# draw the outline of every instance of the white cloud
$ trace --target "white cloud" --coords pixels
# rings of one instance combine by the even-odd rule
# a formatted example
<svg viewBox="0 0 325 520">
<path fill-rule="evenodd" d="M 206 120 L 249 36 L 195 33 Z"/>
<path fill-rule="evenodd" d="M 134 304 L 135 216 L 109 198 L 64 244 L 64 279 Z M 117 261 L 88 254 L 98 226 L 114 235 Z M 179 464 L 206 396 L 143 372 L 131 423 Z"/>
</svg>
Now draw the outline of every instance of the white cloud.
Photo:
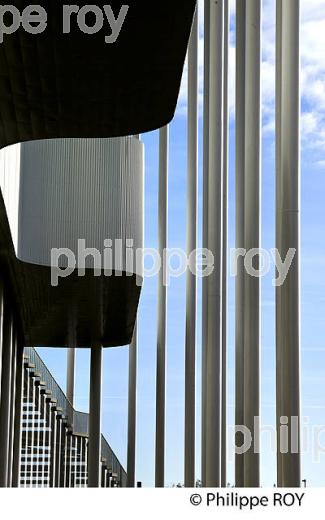
<svg viewBox="0 0 325 520">
<path fill-rule="evenodd" d="M 301 127 L 303 135 L 304 134 L 309 134 L 315 132 L 317 129 L 318 123 L 316 114 L 312 112 L 306 112 L 302 114 Z"/>
<path fill-rule="evenodd" d="M 325 6 L 323 0 L 302 0 L 301 3 L 302 20 L 307 20 L 305 21 L 314 20 L 318 20 L 322 18 L 325 18 Z"/>
</svg>

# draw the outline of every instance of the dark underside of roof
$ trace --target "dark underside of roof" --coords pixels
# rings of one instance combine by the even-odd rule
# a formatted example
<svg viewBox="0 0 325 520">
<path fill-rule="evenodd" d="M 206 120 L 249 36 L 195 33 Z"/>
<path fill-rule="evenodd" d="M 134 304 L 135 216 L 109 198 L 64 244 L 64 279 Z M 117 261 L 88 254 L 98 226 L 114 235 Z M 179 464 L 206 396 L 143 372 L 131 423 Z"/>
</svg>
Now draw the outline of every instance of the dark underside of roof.
<svg viewBox="0 0 325 520">
<path fill-rule="evenodd" d="M 62 347 L 69 346 L 72 336 L 74 347 L 88 347 L 92 345 L 101 345 L 107 348 L 131 344 L 141 289 L 137 282 L 136 276 L 107 276 L 94 277 L 94 270 L 86 270 L 86 276 L 80 278 L 76 272 L 64 279 L 60 279 L 57 287 L 51 286 L 51 268 L 18 261 L 15 254 L 3 199 L 0 192 L 0 273 L 4 283 L 5 313 L 10 308 L 19 327 L 25 346 L 37 346 Z"/>
<path fill-rule="evenodd" d="M 116 43 L 105 43 L 105 37 L 111 33 L 108 22 L 105 18 L 103 29 L 92 35 L 84 34 L 78 27 L 75 15 L 71 17 L 71 34 L 62 34 L 62 16 L 64 0 L 39 1 L 34 3 L 43 6 L 47 11 L 48 25 L 43 34 L 29 35 L 22 27 L 12 35 L 4 35 L 4 41 L 0 46 L 0 147 L 19 142 L 37 139 L 69 137 L 112 137 L 143 133 L 163 126 L 171 120 L 175 111 L 196 1 L 192 0 L 128 0 L 129 10 Z M 96 6 L 111 5 L 116 18 L 124 2 L 120 0 L 101 1 L 96 0 Z M 21 12 L 31 1 L 22 0 L 13 3 Z M 90 0 L 76 2 L 80 7 L 91 4 Z M 90 14 L 89 25 L 95 23 Z"/>
</svg>

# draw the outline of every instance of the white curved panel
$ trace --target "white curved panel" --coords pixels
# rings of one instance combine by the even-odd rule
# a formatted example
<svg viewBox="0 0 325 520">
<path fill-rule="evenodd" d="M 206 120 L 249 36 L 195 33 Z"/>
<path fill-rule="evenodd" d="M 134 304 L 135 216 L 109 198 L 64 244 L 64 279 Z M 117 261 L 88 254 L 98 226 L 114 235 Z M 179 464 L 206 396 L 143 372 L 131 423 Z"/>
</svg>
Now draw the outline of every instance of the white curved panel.
<svg viewBox="0 0 325 520">
<path fill-rule="evenodd" d="M 104 239 L 122 240 L 124 251 L 126 239 L 133 240 L 134 249 L 143 247 L 143 144 L 135 137 L 109 139 L 65 139 L 28 142 L 6 148 L 0 154 L 0 183 L 6 206 L 17 257 L 22 261 L 40 265 L 51 266 L 51 248 L 68 248 L 75 254 L 78 266 L 78 240 L 85 240 L 86 248 L 96 248 L 101 254 L 104 249 Z M 89 256 L 86 260 L 86 267 L 93 267 L 93 259 Z M 125 267 L 125 255 L 123 261 L 123 271 Z"/>
</svg>

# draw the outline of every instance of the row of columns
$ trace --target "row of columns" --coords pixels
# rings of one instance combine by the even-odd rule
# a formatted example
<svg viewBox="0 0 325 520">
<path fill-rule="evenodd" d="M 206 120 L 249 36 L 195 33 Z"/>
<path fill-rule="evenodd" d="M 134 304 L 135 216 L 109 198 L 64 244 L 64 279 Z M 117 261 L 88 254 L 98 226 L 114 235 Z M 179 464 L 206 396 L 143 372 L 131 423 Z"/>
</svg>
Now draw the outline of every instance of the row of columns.
<svg viewBox="0 0 325 520">
<path fill-rule="evenodd" d="M 24 397 L 22 411 L 22 441 L 21 452 L 19 485 L 22 487 L 28 487 L 34 485 L 42 487 L 55 487 L 62 483 L 61 472 L 57 474 L 57 470 L 61 466 L 57 463 L 56 450 L 63 451 L 63 436 L 59 439 L 61 428 L 58 423 L 63 420 L 63 416 L 57 407 L 56 400 L 51 396 L 51 392 L 47 390 L 45 382 L 41 378 L 41 374 L 36 371 L 35 366 L 26 358 L 24 361 L 23 382 L 24 390 Z"/>
<path fill-rule="evenodd" d="M 51 391 L 47 389 L 46 384 L 41 378 L 41 374 L 26 357 L 24 364 L 23 380 L 24 392 L 24 397 L 22 423 L 22 442 L 20 467 L 20 486 L 25 487 L 35 486 L 40 487 L 77 487 L 94 486 L 93 481 L 89 482 L 89 465 L 91 465 L 89 454 L 90 439 L 85 435 L 74 433 L 70 418 L 66 416 L 62 409 L 58 406 L 57 401 L 53 396 Z M 97 487 L 119 487 L 121 475 L 114 473 L 118 468 L 113 460 L 105 461 L 99 454 L 98 473 L 100 477 Z M 94 362 L 92 370 L 94 371 Z"/>
<path fill-rule="evenodd" d="M 204 117 L 203 213 L 203 247 L 214 253 L 215 269 L 212 275 L 203 279 L 202 304 L 202 485 L 220 485 L 220 481 L 226 482 L 226 373 L 227 367 L 226 352 L 227 292 L 226 283 L 227 245 L 228 137 L 228 39 L 229 9 L 228 2 L 213 2 L 209 0 L 205 2 Z M 196 249 L 197 241 L 198 126 L 198 14 L 196 10 L 188 50 L 188 138 L 187 215 L 187 250 L 189 254 Z M 186 287 L 185 379 L 185 417 L 184 480 L 186 488 L 195 485 L 195 366 L 196 344 L 196 304 L 197 290 L 195 277 L 188 271 Z M 165 435 L 165 397 L 167 289 L 165 284 L 166 274 L 161 268 L 158 285 L 157 375 L 156 380 L 156 438 L 155 481 L 156 487 L 164 487 Z M 159 140 L 158 243 L 161 258 L 167 246 L 168 198 L 168 126 L 160 129 Z"/>
<path fill-rule="evenodd" d="M 102 390 L 102 362 L 103 350 L 101 346 L 93 346 L 91 349 L 90 372 L 89 422 L 88 465 L 88 487 L 98 487 L 106 481 L 103 476 L 103 466 L 101 463 L 101 412 Z M 135 487 L 135 456 L 136 434 L 136 396 L 137 374 L 137 324 L 135 328 L 132 342 L 129 348 L 129 379 L 128 402 L 128 428 L 127 451 L 127 487 Z M 75 348 L 69 348 L 67 352 L 67 395 L 72 406 L 73 406 L 74 400 Z M 106 467 L 107 472 L 111 471 Z"/>
<path fill-rule="evenodd" d="M 202 482 L 204 486 L 226 486 L 226 415 L 226 301 L 227 220 L 228 104 L 227 86 L 229 1 L 216 2 L 205 0 L 204 61 L 204 136 L 203 191 L 203 246 L 213 251 L 215 262 L 214 274 L 203 282 L 202 307 Z M 300 2 L 295 0 L 277 0 L 276 6 L 276 246 L 282 259 L 286 258 L 289 249 L 295 249 L 295 257 L 284 284 L 276 289 L 276 398 L 278 442 L 277 471 L 279 486 L 300 486 L 300 256 L 300 198 L 299 123 L 300 119 L 299 60 L 300 53 L 299 40 Z M 259 252 L 261 232 L 261 87 L 261 0 L 236 2 L 236 247 L 241 250 Z M 236 389 L 235 422 L 238 427 L 248 429 L 252 436 L 251 447 L 244 453 L 236 453 L 235 474 L 236 486 L 256 487 L 260 485 L 260 311 L 261 303 L 259 278 L 247 274 L 243 261 L 238 261 L 236 285 Z M 288 425 L 289 450 L 281 454 L 280 428 L 284 424 Z M 241 447 L 243 440 L 241 434 L 236 434 L 236 445 Z M 258 271 L 258 254 L 254 267 Z"/>
<path fill-rule="evenodd" d="M 73 429 L 73 418 L 67 418 L 51 396 L 51 392 L 46 389 L 34 367 L 27 362 L 23 370 L 23 347 L 16 329 L 13 314 L 9 303 L 5 298 L 4 288 L 0 283 L 0 363 L 1 373 L 0 436 L 0 487 L 9 487 L 28 486 L 34 481 L 42 486 L 57 487 L 71 487 L 75 478 L 71 468 L 72 457 L 75 452 Z M 102 346 L 93 346 L 91 350 L 89 422 L 89 440 L 83 450 L 87 463 L 89 487 L 100 487 L 103 480 L 101 454 L 101 400 L 102 378 Z M 130 487 L 135 486 L 135 451 L 137 336 L 136 331 L 130 348 L 129 361 L 129 416 L 128 439 L 128 479 L 126 484 Z M 67 395 L 73 409 L 74 400 L 75 348 L 69 348 L 67 363 Z M 114 486 L 119 486 L 118 478 L 113 475 L 110 468 L 106 466 L 107 482 Z M 25 399 L 22 408 L 22 397 L 24 391 Z"/>
<path fill-rule="evenodd" d="M 12 306 L 9 293 L 1 278 L 0 280 L 0 377 L 1 381 L 0 398 L 0 487 L 17 487 L 19 480 L 19 463 L 21 440 L 21 427 L 22 377 L 23 349 L 19 327 L 16 319 L 14 310 Z"/>
</svg>

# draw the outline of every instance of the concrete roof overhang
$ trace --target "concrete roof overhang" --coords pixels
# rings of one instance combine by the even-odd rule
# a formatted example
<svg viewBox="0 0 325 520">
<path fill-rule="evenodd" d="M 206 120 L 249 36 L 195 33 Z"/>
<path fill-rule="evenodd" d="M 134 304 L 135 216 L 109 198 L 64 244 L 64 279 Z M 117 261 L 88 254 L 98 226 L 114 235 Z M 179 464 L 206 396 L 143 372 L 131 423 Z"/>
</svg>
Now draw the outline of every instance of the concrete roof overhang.
<svg viewBox="0 0 325 520">
<path fill-rule="evenodd" d="M 105 43 L 105 37 L 111 33 L 107 18 L 103 15 L 103 28 L 94 34 L 84 34 L 78 25 L 77 13 L 71 14 L 70 33 L 63 34 L 63 6 L 68 3 L 63 0 L 38 0 L 37 4 L 46 9 L 47 19 L 46 30 L 38 34 L 31 34 L 21 27 L 11 34 L 4 34 L 0 49 L 0 147 L 19 142 L 40 139 L 70 137 L 115 137 L 142 133 L 159 128 L 170 122 L 174 116 L 192 22 L 197 0 L 127 0 L 128 10 L 119 35 L 114 43 Z M 110 6 L 117 19 L 123 2 L 119 0 L 102 1 L 96 0 L 96 9 Z M 16 0 L 13 5 L 21 13 L 31 2 L 27 0 Z M 95 22 L 94 15 L 89 14 L 86 23 L 91 27 Z M 6 13 L 4 20 L 8 26 L 12 23 L 11 15 Z M 91 3 L 84 0 L 77 3 L 80 8 Z"/>
</svg>

